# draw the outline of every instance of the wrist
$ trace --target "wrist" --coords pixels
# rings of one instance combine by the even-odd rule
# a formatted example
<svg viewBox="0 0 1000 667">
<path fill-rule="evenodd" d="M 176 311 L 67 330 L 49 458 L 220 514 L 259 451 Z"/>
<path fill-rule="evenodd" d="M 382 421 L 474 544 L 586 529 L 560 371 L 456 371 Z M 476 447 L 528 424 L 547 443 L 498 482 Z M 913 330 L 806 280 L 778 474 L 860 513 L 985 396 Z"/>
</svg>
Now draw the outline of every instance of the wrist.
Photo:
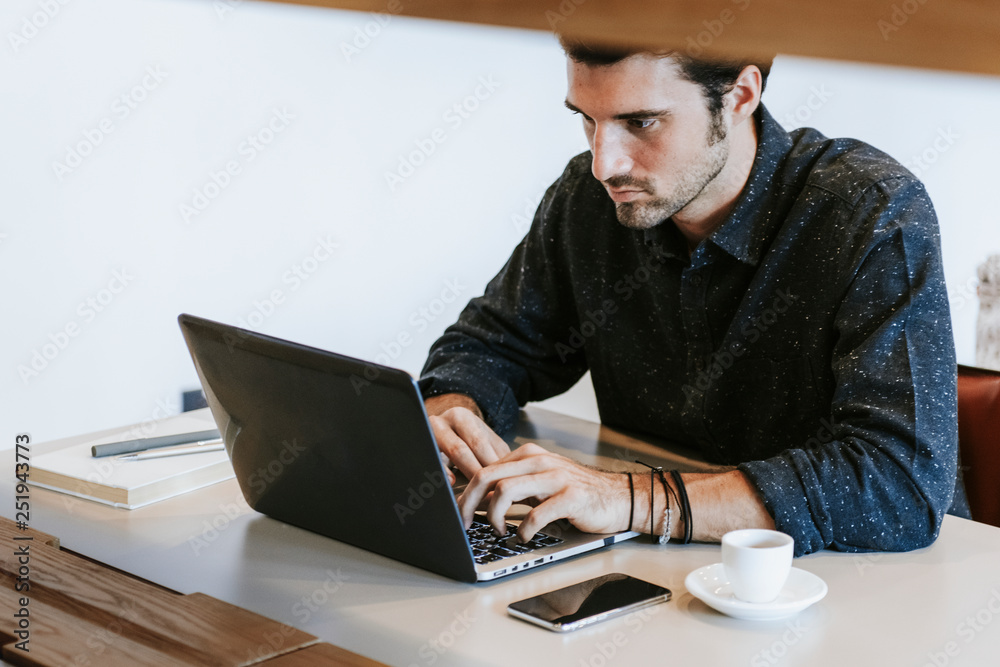
<svg viewBox="0 0 1000 667">
<path fill-rule="evenodd" d="M 448 393 L 435 396 L 425 399 L 425 410 L 429 416 L 437 416 L 452 408 L 459 407 L 468 409 L 480 419 L 484 419 L 484 415 L 475 401 L 470 397 L 464 394 L 456 393 Z"/>
<path fill-rule="evenodd" d="M 631 530 L 648 534 L 655 538 L 668 538 L 662 542 L 673 541 L 683 543 L 686 536 L 686 524 L 690 519 L 690 510 L 683 507 L 681 490 L 678 486 L 677 479 L 671 472 L 663 471 L 662 478 L 659 472 L 654 471 L 652 475 L 648 472 L 632 472 L 634 483 L 634 516 Z"/>
</svg>

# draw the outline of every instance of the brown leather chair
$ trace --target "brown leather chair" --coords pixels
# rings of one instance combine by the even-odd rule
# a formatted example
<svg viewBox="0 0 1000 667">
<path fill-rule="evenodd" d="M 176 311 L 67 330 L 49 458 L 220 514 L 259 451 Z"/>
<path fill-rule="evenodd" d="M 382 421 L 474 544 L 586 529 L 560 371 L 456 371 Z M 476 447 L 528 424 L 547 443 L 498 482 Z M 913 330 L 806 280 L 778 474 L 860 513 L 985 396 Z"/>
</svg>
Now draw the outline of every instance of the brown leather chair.
<svg viewBox="0 0 1000 667">
<path fill-rule="evenodd" d="M 958 412 L 960 456 L 965 487 L 973 520 L 1000 527 L 1000 372 L 980 368 L 958 365 Z"/>
</svg>

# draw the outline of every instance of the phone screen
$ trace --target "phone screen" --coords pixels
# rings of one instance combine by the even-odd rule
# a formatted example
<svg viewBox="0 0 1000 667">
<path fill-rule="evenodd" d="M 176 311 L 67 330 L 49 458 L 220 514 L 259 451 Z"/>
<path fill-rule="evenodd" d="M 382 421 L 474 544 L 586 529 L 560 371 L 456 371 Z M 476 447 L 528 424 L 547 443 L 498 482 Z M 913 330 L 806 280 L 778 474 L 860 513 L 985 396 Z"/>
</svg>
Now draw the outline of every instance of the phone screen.
<svg viewBox="0 0 1000 667">
<path fill-rule="evenodd" d="M 577 629 L 586 625 L 631 612 L 650 605 L 669 600 L 672 592 L 664 587 L 623 574 L 615 573 L 606 575 L 513 603 L 508 606 L 508 613 L 518 618 L 543 626 L 550 630 L 563 632 Z"/>
</svg>

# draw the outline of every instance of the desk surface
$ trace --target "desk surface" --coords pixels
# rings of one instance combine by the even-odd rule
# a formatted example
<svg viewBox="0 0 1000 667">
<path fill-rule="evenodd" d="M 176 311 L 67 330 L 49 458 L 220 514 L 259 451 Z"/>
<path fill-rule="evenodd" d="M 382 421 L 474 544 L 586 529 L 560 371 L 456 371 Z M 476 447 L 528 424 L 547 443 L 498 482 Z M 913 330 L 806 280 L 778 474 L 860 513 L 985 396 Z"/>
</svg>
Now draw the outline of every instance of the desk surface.
<svg viewBox="0 0 1000 667">
<path fill-rule="evenodd" d="M 137 510 L 120 510 L 33 487 L 31 526 L 60 537 L 64 547 L 182 593 L 204 593 L 306 631 L 332 643 L 392 665 L 577 665 L 636 664 L 662 654 L 678 665 L 994 665 L 1000 648 L 1000 558 L 1000 529 L 948 516 L 937 542 L 927 549 L 901 554 L 844 554 L 824 552 L 797 559 L 793 565 L 821 576 L 830 586 L 826 599 L 791 619 L 769 622 L 740 621 L 717 613 L 685 591 L 684 578 L 691 570 L 720 561 L 719 545 L 656 546 L 637 540 L 487 584 L 461 584 L 273 520 L 248 509 L 234 479 Z M 509 602 L 610 572 L 626 572 L 673 589 L 674 600 L 641 613 L 566 635 L 551 633 L 506 616 Z M 656 448 L 601 426 L 529 407 L 518 433 L 588 462 L 618 467 L 638 456 L 655 461 Z M 1 516 L 13 513 L 13 474 L 0 477 Z M 86 440 L 83 436 L 36 447 L 33 453 Z M 697 462 L 681 456 L 672 465 L 695 468 Z"/>
</svg>

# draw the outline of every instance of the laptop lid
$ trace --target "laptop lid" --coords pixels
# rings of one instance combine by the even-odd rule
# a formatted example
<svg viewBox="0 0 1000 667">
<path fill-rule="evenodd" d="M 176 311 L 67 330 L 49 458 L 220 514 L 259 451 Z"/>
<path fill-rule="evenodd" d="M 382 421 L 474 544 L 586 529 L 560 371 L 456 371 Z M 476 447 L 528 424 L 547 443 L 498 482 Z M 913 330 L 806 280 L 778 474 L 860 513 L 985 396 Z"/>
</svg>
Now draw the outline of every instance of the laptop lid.
<svg viewBox="0 0 1000 667">
<path fill-rule="evenodd" d="M 458 580 L 476 581 L 474 561 L 414 380 L 405 372 L 182 314 L 179 322 L 242 491 L 250 507 L 268 516 Z"/>
</svg>

